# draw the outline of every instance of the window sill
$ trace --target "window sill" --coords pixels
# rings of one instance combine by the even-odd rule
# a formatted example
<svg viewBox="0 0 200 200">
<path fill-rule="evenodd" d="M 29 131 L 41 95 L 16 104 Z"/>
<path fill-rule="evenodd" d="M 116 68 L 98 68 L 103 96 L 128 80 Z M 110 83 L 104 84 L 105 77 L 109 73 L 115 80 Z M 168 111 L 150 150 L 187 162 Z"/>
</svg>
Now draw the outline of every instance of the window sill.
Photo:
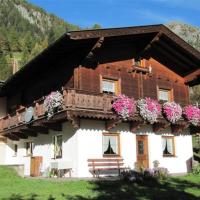
<svg viewBox="0 0 200 200">
<path fill-rule="evenodd" d="M 117 157 L 122 157 L 119 155 L 105 155 L 104 153 L 103 157 L 110 157 L 108 158 L 112 157 L 116 158 Z"/>
<path fill-rule="evenodd" d="M 172 155 L 163 155 L 164 158 L 176 158 L 178 156 Z"/>
</svg>

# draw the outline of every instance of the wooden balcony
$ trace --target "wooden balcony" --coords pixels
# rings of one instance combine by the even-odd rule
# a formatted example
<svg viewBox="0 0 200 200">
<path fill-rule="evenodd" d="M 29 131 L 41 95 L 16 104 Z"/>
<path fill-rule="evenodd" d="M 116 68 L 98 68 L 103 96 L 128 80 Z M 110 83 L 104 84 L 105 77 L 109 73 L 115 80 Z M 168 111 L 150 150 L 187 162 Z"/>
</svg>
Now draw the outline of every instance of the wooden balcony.
<svg viewBox="0 0 200 200">
<path fill-rule="evenodd" d="M 111 109 L 112 107 L 112 101 L 113 97 L 111 95 L 103 94 L 96 94 L 86 91 L 74 90 L 72 89 L 62 90 L 64 103 L 63 105 L 63 109 L 59 111 L 48 121 L 45 114 L 44 105 L 44 97 L 34 102 L 30 106 L 26 107 L 22 107 L 18 109 L 13 113 L 6 116 L 0 119 L 0 133 L 13 132 L 18 132 L 22 127 L 37 124 L 40 122 L 44 124 L 45 122 L 46 124 L 55 123 L 60 121 L 73 120 L 77 116 L 89 118 L 99 118 L 106 119 L 114 118 L 114 115 Z M 28 107 L 33 107 L 34 112 L 32 121 L 29 124 L 25 123 L 25 114 Z"/>
<path fill-rule="evenodd" d="M 105 120 L 107 131 L 123 121 L 112 111 L 112 104 L 113 96 L 106 94 L 96 94 L 86 91 L 74 90 L 72 89 L 62 90 L 63 98 L 63 108 L 54 114 L 52 118 L 48 120 L 44 108 L 44 97 L 34 102 L 30 106 L 18 108 L 15 112 L 0 119 L 0 135 L 7 137 L 13 140 L 25 139 L 29 136 L 36 137 L 38 133 L 43 134 L 47 134 L 50 129 L 58 131 L 62 131 L 62 123 L 65 121 L 70 121 L 74 128 L 78 128 L 80 124 L 80 118 L 85 118 Z M 161 116 L 160 116 L 157 123 L 153 124 L 153 131 L 156 132 L 160 131 L 170 126 L 173 133 L 181 132 L 181 131 L 189 125 L 183 120 L 180 120 L 177 125 L 172 125 L 168 122 Z M 137 114 L 126 121 L 130 122 L 130 129 L 133 133 L 139 128 L 147 123 Z M 33 107 L 33 116 L 32 120 L 28 123 L 25 122 L 25 114 L 28 107 Z"/>
</svg>

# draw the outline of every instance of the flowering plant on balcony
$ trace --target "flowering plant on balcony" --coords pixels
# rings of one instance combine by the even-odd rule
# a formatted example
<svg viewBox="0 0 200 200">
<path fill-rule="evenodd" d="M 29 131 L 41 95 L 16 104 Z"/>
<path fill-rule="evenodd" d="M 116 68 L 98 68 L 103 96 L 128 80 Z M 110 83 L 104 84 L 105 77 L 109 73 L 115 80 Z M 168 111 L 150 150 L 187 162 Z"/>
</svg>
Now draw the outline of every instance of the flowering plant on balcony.
<svg viewBox="0 0 200 200">
<path fill-rule="evenodd" d="M 158 117 L 161 113 L 161 107 L 159 103 L 157 101 L 147 97 L 145 99 L 141 99 L 137 101 L 137 106 L 139 110 L 139 113 L 143 119 L 147 121 L 151 124 L 155 123 L 156 122 Z"/>
<path fill-rule="evenodd" d="M 183 114 L 186 119 L 193 125 L 196 126 L 200 125 L 200 110 L 197 106 L 189 105 L 185 107 L 183 111 Z"/>
<path fill-rule="evenodd" d="M 112 105 L 112 107 L 117 114 L 125 120 L 129 117 L 135 113 L 136 109 L 136 104 L 134 99 L 130 99 L 130 98 L 124 95 L 120 95 L 116 97 L 115 97 L 114 101 Z"/>
<path fill-rule="evenodd" d="M 50 119 L 58 109 L 61 109 L 63 104 L 63 99 L 62 94 L 58 91 L 54 91 L 56 92 L 52 92 L 45 98 L 44 103 L 44 107 L 45 111 L 47 114 L 47 118 Z"/>
<path fill-rule="evenodd" d="M 181 118 L 182 114 L 182 109 L 180 105 L 174 102 L 167 102 L 163 104 L 163 111 L 164 115 L 168 121 L 172 123 L 173 124 L 174 124 Z"/>
</svg>

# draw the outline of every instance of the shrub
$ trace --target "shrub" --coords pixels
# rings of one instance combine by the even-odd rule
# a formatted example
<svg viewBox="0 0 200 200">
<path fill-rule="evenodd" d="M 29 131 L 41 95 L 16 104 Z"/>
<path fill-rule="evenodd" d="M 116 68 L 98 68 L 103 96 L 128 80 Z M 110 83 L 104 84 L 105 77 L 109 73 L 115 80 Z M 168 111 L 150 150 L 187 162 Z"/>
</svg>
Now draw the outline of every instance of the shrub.
<svg viewBox="0 0 200 200">
<path fill-rule="evenodd" d="M 200 175 L 200 163 L 199 163 L 193 167 L 192 170 L 192 174 L 196 175 Z"/>
<path fill-rule="evenodd" d="M 168 178 L 169 174 L 167 168 L 159 167 L 151 169 L 149 168 L 145 169 L 142 171 L 129 170 L 124 172 L 121 174 L 125 181 L 126 180 L 132 182 L 141 182 L 147 180 L 164 180 Z"/>
</svg>

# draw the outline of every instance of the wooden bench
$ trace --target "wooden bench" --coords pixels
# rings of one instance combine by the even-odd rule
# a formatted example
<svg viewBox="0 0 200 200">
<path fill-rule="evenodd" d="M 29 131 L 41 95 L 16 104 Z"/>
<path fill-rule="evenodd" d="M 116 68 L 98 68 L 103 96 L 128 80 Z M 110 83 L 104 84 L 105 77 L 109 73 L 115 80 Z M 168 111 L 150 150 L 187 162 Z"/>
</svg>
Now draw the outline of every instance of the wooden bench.
<svg viewBox="0 0 200 200">
<path fill-rule="evenodd" d="M 125 169 L 125 167 L 123 167 L 124 163 L 122 158 L 101 158 L 99 159 L 88 159 L 88 163 L 89 171 L 92 173 L 93 177 L 99 177 L 100 174 L 106 174 L 106 172 L 113 171 L 117 171 L 119 176 L 121 172 L 121 170 Z"/>
</svg>

